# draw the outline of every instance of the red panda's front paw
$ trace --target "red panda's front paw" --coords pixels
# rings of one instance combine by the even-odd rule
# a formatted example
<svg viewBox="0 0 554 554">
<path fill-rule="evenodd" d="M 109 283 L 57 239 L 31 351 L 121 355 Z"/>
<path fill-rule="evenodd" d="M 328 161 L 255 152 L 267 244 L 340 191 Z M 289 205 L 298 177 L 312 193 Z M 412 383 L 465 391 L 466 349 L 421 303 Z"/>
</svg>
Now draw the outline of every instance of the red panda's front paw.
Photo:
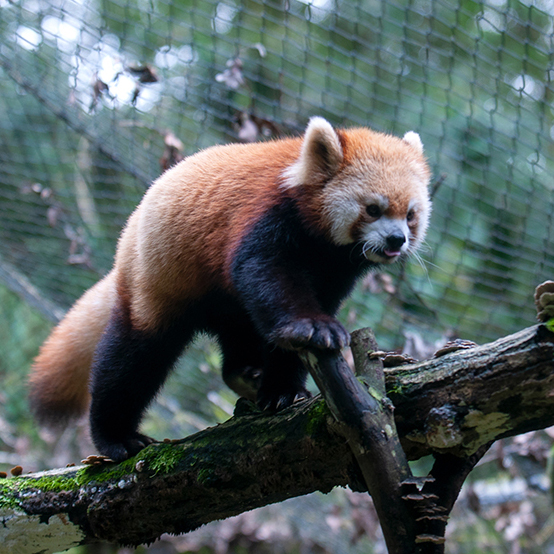
<svg viewBox="0 0 554 554">
<path fill-rule="evenodd" d="M 278 328 L 272 333 L 271 340 L 279 346 L 286 349 L 299 349 L 313 347 L 320 349 L 340 350 L 350 344 L 350 335 L 342 325 L 334 318 L 327 316 L 320 316 L 317 318 L 301 318 L 292 320 Z"/>
</svg>

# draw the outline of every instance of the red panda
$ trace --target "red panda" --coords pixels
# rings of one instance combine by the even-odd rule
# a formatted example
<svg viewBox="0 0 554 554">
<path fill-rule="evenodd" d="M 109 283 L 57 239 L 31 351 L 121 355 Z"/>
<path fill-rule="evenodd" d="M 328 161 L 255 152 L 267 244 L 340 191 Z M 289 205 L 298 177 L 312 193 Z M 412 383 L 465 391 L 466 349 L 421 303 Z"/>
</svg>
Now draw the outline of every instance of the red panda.
<svg viewBox="0 0 554 554">
<path fill-rule="evenodd" d="M 430 173 L 418 134 L 409 131 L 402 139 L 363 128 L 336 131 L 323 117 L 311 118 L 303 137 L 261 143 L 214 146 L 189 157 L 164 173 L 150 188 L 122 231 L 112 271 L 79 299 L 43 345 L 33 365 L 30 380 L 30 400 L 33 411 L 41 421 L 53 423 L 84 412 L 90 406 L 90 433 L 99 452 L 119 462 L 137 453 L 151 440 L 137 432 L 143 413 L 161 387 L 176 359 L 197 331 L 215 334 L 222 350 L 222 378 L 237 393 L 257 401 L 261 409 L 278 410 L 310 395 L 305 388 L 306 372 L 294 350 L 305 348 L 340 349 L 349 344 L 349 334 L 334 316 L 359 277 L 378 264 L 389 264 L 417 249 L 427 230 L 430 208 L 428 189 Z"/>
</svg>

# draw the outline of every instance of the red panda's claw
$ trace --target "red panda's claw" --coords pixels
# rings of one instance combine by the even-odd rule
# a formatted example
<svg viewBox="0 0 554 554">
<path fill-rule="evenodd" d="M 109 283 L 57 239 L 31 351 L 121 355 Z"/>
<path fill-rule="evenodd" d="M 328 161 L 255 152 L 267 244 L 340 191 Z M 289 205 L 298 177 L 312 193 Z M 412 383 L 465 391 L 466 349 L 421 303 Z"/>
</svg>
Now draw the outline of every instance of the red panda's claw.
<svg viewBox="0 0 554 554">
<path fill-rule="evenodd" d="M 263 393 L 258 395 L 259 397 L 257 403 L 259 408 L 263 411 L 268 411 L 273 412 L 282 410 L 290 406 L 295 403 L 311 398 L 311 393 L 303 387 L 299 390 L 295 391 L 289 391 L 275 394 L 265 395 Z"/>
<path fill-rule="evenodd" d="M 309 399 L 313 396 L 312 395 L 308 390 L 304 389 L 303 390 L 298 392 L 295 396 L 293 402 L 293 404 L 299 402 Z"/>
</svg>

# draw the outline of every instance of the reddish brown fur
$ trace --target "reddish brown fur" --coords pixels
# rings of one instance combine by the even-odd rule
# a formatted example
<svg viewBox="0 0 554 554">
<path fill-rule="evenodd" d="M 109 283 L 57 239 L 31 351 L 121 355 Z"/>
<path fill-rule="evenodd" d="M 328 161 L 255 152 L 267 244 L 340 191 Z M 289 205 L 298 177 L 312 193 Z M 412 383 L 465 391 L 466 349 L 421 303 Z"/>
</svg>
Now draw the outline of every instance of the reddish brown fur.
<svg viewBox="0 0 554 554">
<path fill-rule="evenodd" d="M 88 291 L 83 296 L 71 309 L 42 346 L 35 360 L 29 381 L 31 404 L 34 408 L 39 419 L 46 419 L 61 423 L 72 417 L 78 416 L 86 411 L 90 401 L 88 391 L 89 373 L 95 348 L 109 317 L 115 296 L 114 274 L 112 272 Z"/>
<path fill-rule="evenodd" d="M 38 415 L 51 420 L 53 414 L 72 415 L 85 411 L 89 402 L 88 391 L 89 372 L 94 350 L 106 325 L 116 298 L 129 310 L 133 328 L 143 331 L 155 331 L 173 318 L 189 303 L 199 298 L 215 284 L 231 289 L 231 266 L 236 248 L 251 227 L 269 208 L 287 195 L 301 198 L 300 206 L 311 225 L 329 237 L 333 236 L 325 217 L 336 217 L 325 204 L 329 193 L 322 183 L 326 178 L 324 170 L 312 172 L 309 183 L 293 183 L 296 169 L 283 178 L 283 172 L 298 161 L 303 143 L 301 138 L 273 142 L 213 147 L 190 157 L 169 170 L 154 183 L 130 218 L 120 238 L 113 270 L 78 301 L 44 344 L 34 363 L 30 380 L 32 402 Z M 422 153 L 397 138 L 375 133 L 366 128 L 336 132 L 344 153 L 339 167 L 333 169 L 337 183 L 357 195 L 361 186 L 357 181 L 361 172 L 392 198 L 389 210 L 392 215 L 405 212 L 414 190 L 406 184 L 407 173 L 420 173 L 424 189 L 429 176 Z"/>
<path fill-rule="evenodd" d="M 250 226 L 258 219 L 267 208 L 279 199 L 279 176 L 285 167 L 293 162 L 299 151 L 300 139 L 285 141 L 211 148 L 191 157 L 166 173 L 147 193 L 141 204 L 131 217 L 120 239 L 114 269 L 130 294 L 132 319 L 135 327 L 139 329 L 157 328 L 170 314 L 189 302 L 198 298 L 223 276 L 226 286 L 230 286 L 230 266 L 235 248 Z"/>
<path fill-rule="evenodd" d="M 348 129 L 346 140 L 343 143 L 344 158 L 342 168 L 356 167 L 364 159 L 370 159 L 376 162 L 373 166 L 373 171 L 366 172 L 374 182 L 379 183 L 379 192 L 389 198 L 389 208 L 385 214 L 391 217 L 404 217 L 408 210 L 408 205 L 414 194 L 413 186 L 408 186 L 411 182 L 411 175 L 416 167 L 422 180 L 426 182 L 430 178 L 430 173 L 422 155 L 407 143 L 402 145 L 394 135 L 374 134 L 376 140 L 368 140 L 368 130 L 363 128 Z"/>
<path fill-rule="evenodd" d="M 133 323 L 139 330 L 155 329 L 186 303 L 198 297 L 222 274 L 230 287 L 230 266 L 234 249 L 246 231 L 271 203 L 277 202 L 279 177 L 282 170 L 298 156 L 301 139 L 291 139 L 286 141 L 210 148 L 195 155 L 168 171 L 153 185 L 130 218 L 120 238 L 114 268 L 107 277 L 92 288 L 77 302 L 47 339 L 34 362 L 29 380 L 31 404 L 40 420 L 63 420 L 86 412 L 89 402 L 88 384 L 91 363 L 95 348 L 106 325 L 116 296 L 115 287 L 123 303 L 129 306 Z M 186 205 L 195 207 L 193 211 L 183 209 Z"/>
</svg>

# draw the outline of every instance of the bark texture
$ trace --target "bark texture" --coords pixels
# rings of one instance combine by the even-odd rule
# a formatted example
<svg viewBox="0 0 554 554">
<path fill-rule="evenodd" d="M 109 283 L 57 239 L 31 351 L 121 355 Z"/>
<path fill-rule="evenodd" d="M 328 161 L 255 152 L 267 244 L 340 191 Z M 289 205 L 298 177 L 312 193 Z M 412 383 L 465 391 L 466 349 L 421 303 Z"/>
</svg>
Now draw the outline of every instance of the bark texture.
<svg viewBox="0 0 554 554">
<path fill-rule="evenodd" d="M 316 491 L 328 492 L 335 486 L 349 486 L 355 490 L 366 490 L 367 479 L 335 419 L 322 399 L 316 398 L 274 415 L 260 414 L 246 402 L 238 402 L 235 418 L 177 442 L 153 445 L 122 464 L 59 470 L 0 481 L 0 543 L 18 545 L 11 550 L 24 554 L 57 551 L 54 546 L 45 549 L 39 535 L 53 527 L 62 547 L 97 540 L 105 540 L 132 545 L 153 541 L 163 533 L 184 533 L 210 521 L 228 517 L 250 509 Z M 484 346 L 456 352 L 434 359 L 385 371 L 387 396 L 393 401 L 397 430 L 407 456 L 411 460 L 432 452 L 437 457 L 435 482 L 424 485 L 430 492 L 441 483 L 444 467 L 455 462 L 460 466 L 460 479 L 469 472 L 475 460 L 493 440 L 554 425 L 554 335 L 546 325 L 538 325 Z M 455 488 L 444 502 L 453 504 L 459 489 Z M 432 520 L 434 526 L 444 524 L 442 520 Z M 63 540 L 63 528 L 71 539 Z"/>
</svg>

